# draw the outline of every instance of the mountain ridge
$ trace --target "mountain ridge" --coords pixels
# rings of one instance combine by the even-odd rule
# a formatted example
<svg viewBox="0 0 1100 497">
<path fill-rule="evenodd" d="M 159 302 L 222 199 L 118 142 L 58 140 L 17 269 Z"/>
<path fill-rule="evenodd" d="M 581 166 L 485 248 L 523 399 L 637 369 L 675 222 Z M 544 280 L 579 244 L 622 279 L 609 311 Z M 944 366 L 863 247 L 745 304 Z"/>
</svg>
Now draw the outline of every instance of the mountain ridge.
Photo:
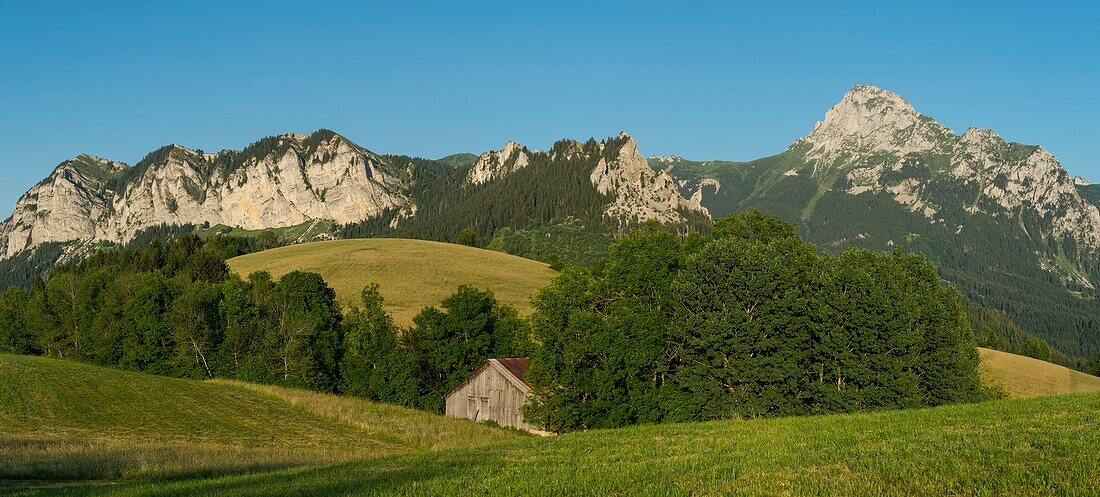
<svg viewBox="0 0 1100 497">
<path fill-rule="evenodd" d="M 799 225 L 803 235 L 820 247 L 836 252 L 852 246 L 878 250 L 903 249 L 923 252 L 941 267 L 942 276 L 958 286 L 973 302 L 999 310 L 1061 350 L 1090 356 L 1100 350 L 1100 203 L 1090 199 L 1091 188 L 1073 180 L 1053 155 L 1041 146 L 1007 142 L 993 131 L 972 127 L 960 135 L 921 113 L 895 93 L 861 84 L 847 93 L 808 134 L 777 155 L 743 163 L 695 162 L 682 159 L 650 158 L 651 164 L 676 178 L 683 195 L 694 197 L 715 216 L 755 207 Z"/>
<path fill-rule="evenodd" d="M 624 132 L 601 141 L 562 139 L 543 152 L 508 140 L 501 149 L 430 160 L 395 154 L 379 155 L 330 130 L 263 138 L 239 150 L 208 153 L 173 144 L 155 150 L 133 166 L 83 154 L 66 161 L 20 199 L 11 217 L 0 226 L 1 260 L 37 247 L 78 253 L 103 243 L 124 243 L 142 229 L 203 223 L 260 230 L 327 220 L 341 237 L 396 236 L 452 241 L 463 228 L 473 229 L 482 240 L 490 240 L 499 228 L 525 229 L 534 225 L 569 220 L 596 232 L 613 235 L 652 218 L 683 232 L 706 228 L 713 218 L 753 207 L 795 223 L 809 240 L 832 252 L 852 246 L 880 250 L 898 248 L 923 252 L 941 267 L 942 277 L 956 284 L 972 301 L 1005 313 L 1061 350 L 1076 354 L 1100 353 L 1100 187 L 1070 176 L 1052 154 L 1041 146 L 1007 142 L 993 131 L 972 126 L 960 135 L 922 113 L 900 95 L 871 85 L 856 85 L 807 134 L 776 155 L 747 162 L 716 161 L 694 162 L 676 156 L 644 158 L 635 139 Z"/>
<path fill-rule="evenodd" d="M 173 143 L 152 151 L 132 166 L 84 154 L 63 162 L 18 200 L 11 216 L 0 225 L 0 260 L 46 243 L 128 242 L 139 230 L 160 225 L 218 224 L 252 230 L 280 228 L 323 218 L 338 224 L 360 223 L 394 212 L 391 226 L 415 215 L 418 204 L 412 199 L 411 170 L 416 165 L 405 156 L 381 156 L 328 129 L 306 135 L 289 133 L 260 139 L 241 149 L 208 153 Z M 681 198 L 671 180 L 650 170 L 633 137 L 621 132 L 615 146 L 630 152 L 613 161 L 592 157 L 591 185 L 610 198 L 607 217 L 657 219 L 667 222 L 680 220 L 676 208 L 702 210 Z M 528 164 L 530 154 L 546 154 L 509 141 L 502 150 L 485 152 L 471 163 L 463 153 L 436 162 L 458 169 L 467 168 L 467 183 L 477 186 L 514 173 Z M 635 184 L 655 177 L 664 179 L 661 185 Z M 633 212 L 647 201 L 663 203 Z M 578 142 L 568 140 L 579 154 L 585 150 Z M 615 175 L 621 167 L 630 171 L 621 179 Z M 609 141 L 598 143 L 600 153 Z"/>
</svg>

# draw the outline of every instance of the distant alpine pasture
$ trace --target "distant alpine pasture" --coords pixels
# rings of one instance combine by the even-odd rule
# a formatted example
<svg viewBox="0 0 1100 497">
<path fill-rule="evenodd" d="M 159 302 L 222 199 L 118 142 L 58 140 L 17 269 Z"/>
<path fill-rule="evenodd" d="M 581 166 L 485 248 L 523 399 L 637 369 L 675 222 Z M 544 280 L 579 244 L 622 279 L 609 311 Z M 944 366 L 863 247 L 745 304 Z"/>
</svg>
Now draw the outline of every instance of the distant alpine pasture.
<svg viewBox="0 0 1100 497">
<path fill-rule="evenodd" d="M 243 277 L 258 271 L 265 271 L 277 278 L 292 271 L 307 271 L 320 274 L 335 291 L 340 302 L 349 307 L 358 302 L 361 290 L 369 283 L 377 283 L 386 302 L 385 309 L 400 326 L 410 325 L 414 316 L 425 307 L 439 304 L 457 287 L 464 284 L 491 290 L 498 300 L 514 307 L 523 315 L 532 312 L 531 298 L 557 274 L 544 263 L 503 253 L 455 244 L 410 239 L 370 238 L 318 242 L 294 245 L 238 256 L 227 261 L 230 269 Z"/>
</svg>

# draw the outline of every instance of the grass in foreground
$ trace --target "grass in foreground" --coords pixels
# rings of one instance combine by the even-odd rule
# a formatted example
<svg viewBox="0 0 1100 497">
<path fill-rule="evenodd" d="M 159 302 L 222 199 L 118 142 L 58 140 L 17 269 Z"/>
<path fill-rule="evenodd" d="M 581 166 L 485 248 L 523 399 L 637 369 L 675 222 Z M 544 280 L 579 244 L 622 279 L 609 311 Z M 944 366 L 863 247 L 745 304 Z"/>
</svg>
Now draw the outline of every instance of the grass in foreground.
<svg viewBox="0 0 1100 497">
<path fill-rule="evenodd" d="M 0 355 L 0 479 L 110 479 L 174 477 L 334 463 L 424 450 L 483 444 L 519 437 L 515 432 L 448 418 L 420 411 L 345 397 L 235 382 L 204 382 L 167 378 L 92 366 L 74 362 L 26 356 Z"/>
<path fill-rule="evenodd" d="M 1010 397 L 1026 398 L 1074 393 L 1100 392 L 1100 377 L 1093 376 L 1051 363 L 1019 355 L 988 349 L 980 348 L 983 381 L 996 387 L 1002 388 Z"/>
<path fill-rule="evenodd" d="M 44 495 L 63 490 L 69 495 L 228 495 L 232 496 L 303 495 L 593 495 L 900 495 L 911 496 L 974 495 L 1097 495 L 1100 463 L 1094 452 L 1100 441 L 1100 395 L 1090 394 L 1022 400 L 1017 399 L 929 409 L 829 416 L 647 426 L 572 434 L 546 439 L 523 439 L 492 446 L 402 455 L 320 467 L 290 469 L 207 479 L 131 483 L 107 487 L 97 484 L 76 484 L 58 488 L 25 488 L 20 495 Z"/>
<path fill-rule="evenodd" d="M 321 274 L 345 305 L 358 305 L 361 291 L 369 283 L 378 283 L 388 311 L 399 325 L 411 324 L 412 318 L 426 306 L 437 305 L 462 284 L 493 290 L 498 300 L 514 306 L 524 315 L 532 310 L 530 299 L 557 275 L 546 264 L 498 252 L 459 245 L 410 239 L 376 238 L 327 241 L 287 246 L 233 258 L 228 261 L 230 268 L 244 277 L 255 271 L 269 271 L 275 278 L 297 269 Z"/>
</svg>

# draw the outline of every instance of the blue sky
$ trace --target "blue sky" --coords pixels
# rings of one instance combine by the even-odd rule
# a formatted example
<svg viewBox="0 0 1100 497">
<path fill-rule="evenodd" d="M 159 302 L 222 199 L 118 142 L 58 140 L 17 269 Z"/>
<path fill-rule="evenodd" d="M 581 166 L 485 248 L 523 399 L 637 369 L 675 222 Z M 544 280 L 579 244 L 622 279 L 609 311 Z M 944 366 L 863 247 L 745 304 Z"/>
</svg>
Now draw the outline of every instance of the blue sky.
<svg viewBox="0 0 1100 497">
<path fill-rule="evenodd" d="M 960 132 L 970 125 L 994 129 L 1009 140 L 1041 144 L 1057 155 L 1069 172 L 1100 180 L 1100 3 L 951 2 L 661 3 L 633 2 L 327 2 L 322 5 L 285 2 L 162 2 L 62 3 L 0 1 L 0 210 L 8 214 L 16 198 L 63 160 L 83 152 L 132 163 L 159 146 L 173 142 L 206 150 L 239 148 L 264 135 L 332 128 L 371 150 L 432 157 L 498 148 L 509 138 L 539 149 L 560 138 L 606 137 L 623 129 L 637 136 L 643 154 L 675 154 L 694 159 L 748 160 L 776 153 L 803 134 L 855 83 L 872 83 L 900 93 L 918 109 Z"/>
</svg>

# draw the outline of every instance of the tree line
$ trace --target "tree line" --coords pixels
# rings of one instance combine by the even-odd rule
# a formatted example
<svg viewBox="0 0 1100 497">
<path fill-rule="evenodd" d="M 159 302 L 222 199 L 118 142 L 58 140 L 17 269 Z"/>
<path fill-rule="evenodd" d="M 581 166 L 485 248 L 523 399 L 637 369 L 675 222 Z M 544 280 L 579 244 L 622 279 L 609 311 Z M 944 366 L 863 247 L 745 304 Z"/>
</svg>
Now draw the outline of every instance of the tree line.
<svg viewBox="0 0 1100 497">
<path fill-rule="evenodd" d="M 326 392 L 343 392 L 378 400 L 442 412 L 444 393 L 486 358 L 499 355 L 520 355 L 529 352 L 527 325 L 510 306 L 498 303 L 491 292 L 462 286 L 439 307 L 424 308 L 409 329 L 399 329 L 383 309 L 383 301 L 376 284 L 365 288 L 360 304 L 344 315 L 334 292 L 318 274 L 296 271 L 275 279 L 263 271 L 243 279 L 229 271 L 224 260 L 248 248 L 248 240 L 231 237 L 213 237 L 205 241 L 186 233 L 163 243 L 154 240 L 147 248 L 103 251 L 77 265 L 59 268 L 46 280 L 39 280 L 27 292 L 13 286 L 0 295 L 0 351 L 71 359 L 148 373 L 196 379 L 224 378 L 297 387 Z"/>
<path fill-rule="evenodd" d="M 531 321 L 536 344 L 527 375 L 537 393 L 527 415 L 556 431 L 623 426 L 636 423 L 824 413 L 936 405 L 977 400 L 986 396 L 978 377 L 978 356 L 960 293 L 941 281 L 934 266 L 921 255 L 851 249 L 836 257 L 821 252 L 797 236 L 794 226 L 755 211 L 730 215 L 716 223 L 713 235 L 682 238 L 653 223 L 613 243 L 609 258 L 588 268 L 570 268 L 537 296 Z"/>
<path fill-rule="evenodd" d="M 26 292 L 13 288 L 0 295 L 0 350 L 60 357 L 158 374 L 192 378 L 228 378 L 343 393 L 441 412 L 445 393 L 489 357 L 530 356 L 528 376 L 536 394 L 526 414 L 533 422 L 560 431 L 650 422 L 806 414 L 936 405 L 982 399 L 975 342 L 959 292 L 941 281 L 934 266 L 921 255 L 851 249 L 835 257 L 798 238 L 794 226 L 753 210 L 719 219 L 712 233 L 683 236 L 657 223 L 649 223 L 615 240 L 606 256 L 587 267 L 569 266 L 534 299 L 536 312 L 527 319 L 486 291 L 462 286 L 438 307 L 426 307 L 407 328 L 395 325 L 375 284 L 366 286 L 357 305 L 343 313 L 332 290 L 318 274 L 296 271 L 277 279 L 260 272 L 243 279 L 227 270 L 225 258 L 249 246 L 230 237 L 181 236 L 143 248 L 103 252 L 77 265 L 61 268 Z"/>
</svg>

